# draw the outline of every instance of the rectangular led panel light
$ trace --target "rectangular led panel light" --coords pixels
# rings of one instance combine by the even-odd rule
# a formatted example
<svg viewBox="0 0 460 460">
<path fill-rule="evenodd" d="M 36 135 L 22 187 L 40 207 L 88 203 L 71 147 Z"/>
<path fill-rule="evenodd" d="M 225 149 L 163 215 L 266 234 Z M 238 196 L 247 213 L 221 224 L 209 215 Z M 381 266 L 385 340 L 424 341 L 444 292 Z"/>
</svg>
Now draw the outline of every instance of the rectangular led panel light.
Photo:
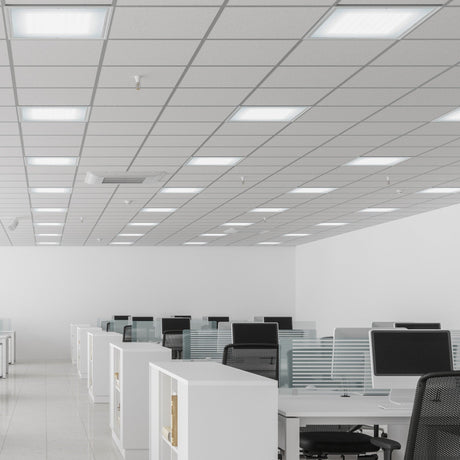
<svg viewBox="0 0 460 460">
<path fill-rule="evenodd" d="M 75 166 L 78 161 L 78 157 L 26 157 L 27 164 L 30 166 Z"/>
<path fill-rule="evenodd" d="M 230 119 L 230 121 L 250 122 L 254 121 L 259 122 L 291 122 L 309 108 L 304 106 L 294 106 L 288 107 L 278 106 L 242 106 L 236 111 Z"/>
<path fill-rule="evenodd" d="M 436 122 L 459 122 L 460 120 L 460 108 L 458 108 L 434 120 Z"/>
<path fill-rule="evenodd" d="M 38 242 L 35 244 L 40 245 L 59 245 L 59 242 L 45 241 L 40 241 L 42 242 Z"/>
<path fill-rule="evenodd" d="M 158 223 L 139 222 L 138 222 L 131 222 L 133 223 L 128 223 L 128 226 L 149 226 L 149 227 L 158 225 Z"/>
<path fill-rule="evenodd" d="M 67 212 L 67 208 L 34 208 L 31 210 L 35 213 L 63 213 Z"/>
<path fill-rule="evenodd" d="M 176 208 L 144 208 L 143 207 L 142 212 L 163 213 L 171 213 L 176 211 Z"/>
<path fill-rule="evenodd" d="M 207 237 L 218 237 L 227 236 L 227 234 L 225 233 L 205 233 L 200 236 Z"/>
<path fill-rule="evenodd" d="M 436 8 L 432 6 L 364 6 L 362 7 L 344 6 L 336 8 L 312 34 L 311 37 L 316 38 L 324 38 L 375 39 L 395 39 L 399 38 L 430 15 Z"/>
<path fill-rule="evenodd" d="M 407 157 L 359 157 L 347 163 L 346 162 L 346 166 L 392 166 L 402 162 L 408 159 Z"/>
<path fill-rule="evenodd" d="M 243 158 L 239 157 L 192 157 L 187 163 L 187 165 L 192 166 L 232 166 L 237 164 Z"/>
<path fill-rule="evenodd" d="M 105 37 L 108 20 L 109 8 L 101 6 L 93 7 L 89 6 L 53 7 L 42 6 L 38 7 L 28 6 L 19 6 L 17 7 L 9 7 L 12 38 L 35 39 L 102 39 Z"/>
<path fill-rule="evenodd" d="M 289 208 L 270 208 L 266 207 L 268 208 L 256 208 L 250 211 L 250 212 L 265 213 L 278 213 L 286 211 Z"/>
<path fill-rule="evenodd" d="M 85 122 L 87 119 L 88 107 L 84 106 L 75 106 L 71 107 L 67 106 L 58 106 L 54 107 L 50 106 L 23 106 L 19 108 L 21 122 Z"/>
<path fill-rule="evenodd" d="M 124 242 L 111 242 L 110 245 L 131 245 L 134 243 L 132 242 L 122 241 Z"/>
<path fill-rule="evenodd" d="M 62 236 L 62 234 L 54 233 L 40 233 L 42 234 L 38 234 L 35 236 L 42 237 L 58 237 Z"/>
<path fill-rule="evenodd" d="M 41 194 L 68 194 L 72 192 L 72 188 L 62 187 L 32 187 L 34 188 L 30 188 L 30 193 Z"/>
<path fill-rule="evenodd" d="M 64 223 L 46 222 L 37 222 L 39 223 L 34 223 L 35 226 L 48 226 L 59 227 L 64 226 Z"/>
<path fill-rule="evenodd" d="M 432 194 L 447 194 L 456 193 L 460 192 L 460 188 L 450 187 L 436 187 L 432 188 L 429 188 L 419 192 L 417 193 Z"/>
<path fill-rule="evenodd" d="M 259 245 L 279 245 L 280 243 L 281 242 L 269 241 L 266 241 L 257 243 Z"/>
<path fill-rule="evenodd" d="M 204 188 L 190 187 L 167 187 L 162 189 L 161 188 L 161 193 L 178 194 L 193 194 L 200 193 L 203 189 Z"/>
<path fill-rule="evenodd" d="M 143 233 L 121 233 L 117 236 L 122 237 L 140 237 L 146 235 Z"/>
<path fill-rule="evenodd" d="M 336 227 L 343 226 L 347 225 L 347 223 L 339 222 L 323 222 L 325 223 L 320 223 L 316 225 L 319 226 L 325 226 Z"/>
<path fill-rule="evenodd" d="M 337 189 L 335 188 L 315 187 L 301 187 L 292 190 L 288 193 L 307 194 L 322 194 L 331 192 Z"/>
<path fill-rule="evenodd" d="M 310 236 L 310 234 L 306 233 L 290 233 L 282 235 L 285 237 L 301 237 Z"/>
<path fill-rule="evenodd" d="M 206 242 L 197 241 L 195 242 L 185 242 L 184 245 L 205 245 L 208 243 Z"/>
<path fill-rule="evenodd" d="M 384 208 L 377 207 L 375 208 L 367 208 L 360 211 L 360 212 L 373 213 L 385 213 L 392 212 L 397 210 L 397 208 Z"/>
</svg>

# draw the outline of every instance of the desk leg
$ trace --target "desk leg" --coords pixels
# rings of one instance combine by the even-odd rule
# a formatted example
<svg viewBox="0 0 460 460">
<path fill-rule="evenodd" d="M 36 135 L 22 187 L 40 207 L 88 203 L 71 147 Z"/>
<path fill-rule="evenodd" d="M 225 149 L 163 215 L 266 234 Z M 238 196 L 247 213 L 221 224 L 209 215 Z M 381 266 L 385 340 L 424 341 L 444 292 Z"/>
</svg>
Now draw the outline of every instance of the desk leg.
<svg viewBox="0 0 460 460">
<path fill-rule="evenodd" d="M 401 445 L 401 449 L 393 452 L 393 460 L 404 460 L 405 450 L 406 450 L 407 440 L 409 428 L 409 424 L 393 425 L 388 426 L 388 438 L 398 441 Z"/>
<path fill-rule="evenodd" d="M 283 460 L 299 460 L 299 449 L 300 441 L 299 437 L 300 429 L 300 420 L 297 418 L 287 418 L 279 416 L 279 426 L 280 430 L 279 435 L 279 446 L 283 451 Z"/>
</svg>

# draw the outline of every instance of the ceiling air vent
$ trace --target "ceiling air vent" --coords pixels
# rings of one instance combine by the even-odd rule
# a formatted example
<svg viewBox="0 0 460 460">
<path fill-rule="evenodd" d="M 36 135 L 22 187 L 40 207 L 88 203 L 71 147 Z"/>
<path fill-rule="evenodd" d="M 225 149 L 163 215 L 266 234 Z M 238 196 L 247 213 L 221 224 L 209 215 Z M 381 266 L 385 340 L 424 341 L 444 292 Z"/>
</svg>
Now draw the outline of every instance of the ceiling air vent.
<svg viewBox="0 0 460 460">
<path fill-rule="evenodd" d="M 143 175 L 131 173 L 121 173 L 109 172 L 105 173 L 101 172 L 95 173 L 87 172 L 85 179 L 85 183 L 92 185 L 99 185 L 104 184 L 115 185 L 132 184 L 137 185 L 141 184 L 145 185 L 157 183 L 165 179 L 167 173 L 163 171 L 157 171 L 159 172 L 154 172 Z"/>
</svg>

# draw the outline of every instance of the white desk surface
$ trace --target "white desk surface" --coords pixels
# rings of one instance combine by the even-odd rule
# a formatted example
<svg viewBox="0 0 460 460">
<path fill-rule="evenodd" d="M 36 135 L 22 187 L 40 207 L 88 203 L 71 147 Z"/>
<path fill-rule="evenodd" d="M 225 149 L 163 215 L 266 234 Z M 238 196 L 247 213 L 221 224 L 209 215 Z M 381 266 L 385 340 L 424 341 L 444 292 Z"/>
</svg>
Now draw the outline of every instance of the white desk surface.
<svg viewBox="0 0 460 460">
<path fill-rule="evenodd" d="M 325 394 L 307 394 L 303 393 L 295 394 L 285 394 L 280 391 L 279 398 L 279 414 L 285 417 L 293 417 L 313 420 L 318 422 L 332 419 L 344 422 L 356 423 L 361 419 L 367 420 L 372 419 L 377 423 L 385 423 L 401 421 L 405 421 L 411 416 L 412 410 L 412 406 L 397 407 L 386 409 L 381 408 L 380 405 L 388 405 L 388 397 L 384 396 L 372 396 L 352 395 L 347 398 L 341 397 L 338 393 L 337 395 Z"/>
</svg>

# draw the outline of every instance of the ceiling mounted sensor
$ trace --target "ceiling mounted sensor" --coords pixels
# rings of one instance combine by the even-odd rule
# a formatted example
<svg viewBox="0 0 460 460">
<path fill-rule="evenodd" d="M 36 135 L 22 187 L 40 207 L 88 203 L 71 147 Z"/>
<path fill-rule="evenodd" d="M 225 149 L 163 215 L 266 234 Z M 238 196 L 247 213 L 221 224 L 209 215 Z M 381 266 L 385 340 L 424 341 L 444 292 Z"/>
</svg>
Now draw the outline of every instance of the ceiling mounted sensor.
<svg viewBox="0 0 460 460">
<path fill-rule="evenodd" d="M 147 174 L 126 173 L 106 172 L 107 173 L 101 172 L 95 173 L 91 172 L 87 172 L 85 179 L 85 183 L 91 185 L 125 185 L 123 184 L 140 185 L 157 184 L 165 179 L 167 174 L 164 170 Z"/>
</svg>

